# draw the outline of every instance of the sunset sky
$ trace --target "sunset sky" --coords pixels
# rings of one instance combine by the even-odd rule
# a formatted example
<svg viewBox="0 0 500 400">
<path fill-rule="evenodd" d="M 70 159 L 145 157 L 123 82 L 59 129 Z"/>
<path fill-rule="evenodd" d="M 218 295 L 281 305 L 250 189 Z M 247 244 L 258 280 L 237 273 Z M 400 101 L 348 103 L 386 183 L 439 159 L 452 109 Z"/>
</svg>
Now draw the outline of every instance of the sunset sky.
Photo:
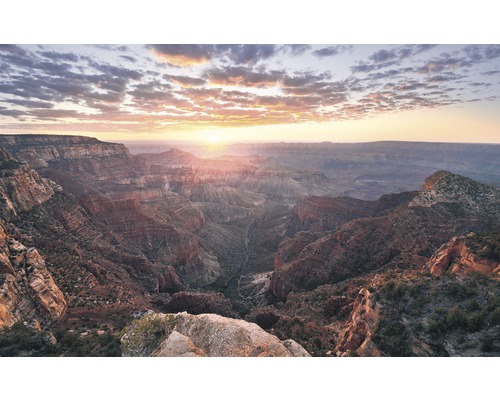
<svg viewBox="0 0 500 400">
<path fill-rule="evenodd" d="M 0 133 L 48 133 L 89 135 L 105 140 L 217 140 L 226 142 L 249 141 L 344 141 L 402 140 L 500 143 L 500 45 L 274 45 L 270 44 L 254 45 L 135 45 L 0 45 Z"/>
</svg>

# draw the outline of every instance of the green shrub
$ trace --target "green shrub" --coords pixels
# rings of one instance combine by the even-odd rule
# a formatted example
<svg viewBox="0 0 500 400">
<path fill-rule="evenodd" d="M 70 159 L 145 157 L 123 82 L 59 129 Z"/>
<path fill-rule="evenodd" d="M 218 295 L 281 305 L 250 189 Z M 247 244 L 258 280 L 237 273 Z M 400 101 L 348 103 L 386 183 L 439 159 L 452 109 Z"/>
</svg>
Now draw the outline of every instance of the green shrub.
<svg viewBox="0 0 500 400">
<path fill-rule="evenodd" d="M 466 328 L 468 332 L 476 332 L 482 329 L 484 325 L 484 313 L 478 312 L 477 312 L 468 317 L 467 322 L 467 326 Z"/>
<path fill-rule="evenodd" d="M 373 339 L 380 349 L 382 351 L 388 355 L 393 356 L 412 356 L 409 338 L 410 336 L 404 324 L 397 320 L 391 320 L 389 321 L 381 320 L 377 326 Z"/>
<path fill-rule="evenodd" d="M 458 305 L 450 309 L 446 317 L 446 322 L 449 328 L 453 329 L 456 328 L 467 328 L 468 322 L 466 318 L 463 314 L 459 306 Z"/>
</svg>

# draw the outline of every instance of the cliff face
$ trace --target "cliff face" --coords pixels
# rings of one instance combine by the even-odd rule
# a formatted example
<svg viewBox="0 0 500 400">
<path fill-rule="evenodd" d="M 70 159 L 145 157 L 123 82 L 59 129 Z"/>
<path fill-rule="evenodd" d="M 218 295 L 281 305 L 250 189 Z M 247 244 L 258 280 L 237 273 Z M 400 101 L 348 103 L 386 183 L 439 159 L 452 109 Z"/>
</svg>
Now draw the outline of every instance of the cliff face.
<svg viewBox="0 0 500 400">
<path fill-rule="evenodd" d="M 121 340 L 123 355 L 128 356 L 186 357 L 308 357 L 309 355 L 301 346 L 292 340 L 282 341 L 263 330 L 255 324 L 244 321 L 224 317 L 214 314 L 191 315 L 184 312 L 177 314 L 149 314 L 128 326 Z"/>
<path fill-rule="evenodd" d="M 106 143 L 101 142 L 94 138 L 74 136 L 54 135 L 2 135 L 0 138 L 0 145 L 7 149 L 19 160 L 29 163 L 32 168 L 40 168 L 47 167 L 50 162 L 72 159 L 93 158 L 103 158 L 113 156 L 127 156 L 129 153 L 125 146 L 120 144 Z"/>
<path fill-rule="evenodd" d="M 47 323 L 60 319 L 66 310 L 66 300 L 47 269 L 44 261 L 35 247 L 28 248 L 8 234 L 8 228 L 15 230 L 15 226 L 11 225 L 8 221 L 18 221 L 21 214 L 30 211 L 36 206 L 46 203 L 54 194 L 54 190 L 60 191 L 57 185 L 42 178 L 27 165 L 23 165 L 7 153 L 4 149 L 0 148 L 0 196 L 1 200 L 0 217 L 0 327 L 13 325 L 16 321 L 35 321 Z"/>
<path fill-rule="evenodd" d="M 7 220 L 13 219 L 17 219 L 19 213 L 31 210 L 34 206 L 42 204 L 52 197 L 54 192 L 61 191 L 60 186 L 48 180 L 44 179 L 27 165 L 21 163 L 14 158 L 2 148 L 0 148 L 0 207 L 1 217 Z"/>
<path fill-rule="evenodd" d="M 21 243 L 9 237 L 2 225 L 0 228 L 0 327 L 10 326 L 19 321 L 36 321 L 45 324 L 59 320 L 64 314 L 67 308 L 66 300 L 47 269 L 44 260 L 35 248 L 27 248 Z"/>
</svg>

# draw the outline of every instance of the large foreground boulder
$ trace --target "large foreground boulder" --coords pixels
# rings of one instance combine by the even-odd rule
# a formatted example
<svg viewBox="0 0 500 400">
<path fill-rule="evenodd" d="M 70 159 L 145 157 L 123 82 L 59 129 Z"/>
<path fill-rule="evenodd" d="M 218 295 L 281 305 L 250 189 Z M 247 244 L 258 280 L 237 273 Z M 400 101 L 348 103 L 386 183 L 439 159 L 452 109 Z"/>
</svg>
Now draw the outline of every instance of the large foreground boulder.
<svg viewBox="0 0 500 400">
<path fill-rule="evenodd" d="M 183 312 L 175 314 L 150 313 L 132 323 L 127 327 L 121 340 L 123 356 L 128 356 L 201 357 L 306 357 L 310 356 L 301 346 L 292 340 L 281 341 L 275 336 L 266 332 L 256 324 L 241 320 L 224 317 L 216 314 L 207 314 L 193 315 Z"/>
</svg>

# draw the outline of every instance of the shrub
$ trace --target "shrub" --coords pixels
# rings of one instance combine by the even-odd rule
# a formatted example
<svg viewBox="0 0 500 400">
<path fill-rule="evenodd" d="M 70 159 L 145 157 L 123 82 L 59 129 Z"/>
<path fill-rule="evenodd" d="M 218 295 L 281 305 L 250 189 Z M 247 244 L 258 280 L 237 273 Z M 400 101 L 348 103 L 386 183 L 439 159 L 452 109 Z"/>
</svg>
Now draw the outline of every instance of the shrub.
<svg viewBox="0 0 500 400">
<path fill-rule="evenodd" d="M 480 312 L 477 312 L 473 314 L 467 319 L 467 331 L 472 332 L 476 332 L 482 329 L 482 328 L 484 324 L 484 314 Z"/>
<path fill-rule="evenodd" d="M 446 322 L 448 326 L 452 329 L 457 328 L 466 328 L 468 324 L 467 320 L 463 314 L 459 306 L 458 305 L 449 310 L 449 311 L 446 317 Z"/>
<path fill-rule="evenodd" d="M 447 325 L 440 319 L 430 319 L 427 324 L 427 332 L 434 338 L 435 338 L 444 333 L 447 331 Z"/>
<path fill-rule="evenodd" d="M 412 356 L 409 339 L 410 336 L 404 324 L 397 320 L 391 320 L 389 321 L 380 321 L 375 331 L 374 338 L 373 336 L 374 341 L 383 352 L 391 356 Z"/>
</svg>

